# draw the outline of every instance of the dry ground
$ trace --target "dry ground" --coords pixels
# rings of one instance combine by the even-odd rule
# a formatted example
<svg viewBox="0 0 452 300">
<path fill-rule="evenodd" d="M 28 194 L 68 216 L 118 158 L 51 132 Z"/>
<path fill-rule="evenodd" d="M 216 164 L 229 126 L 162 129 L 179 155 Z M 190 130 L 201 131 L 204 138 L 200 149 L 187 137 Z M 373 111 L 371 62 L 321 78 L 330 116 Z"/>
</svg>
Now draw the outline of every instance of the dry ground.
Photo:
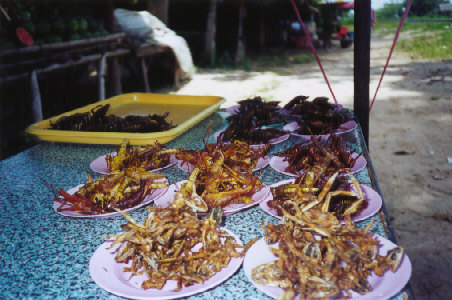
<svg viewBox="0 0 452 300">
<path fill-rule="evenodd" d="M 396 48 L 371 114 L 369 147 L 374 166 L 399 244 L 405 248 L 413 264 L 411 285 L 417 299 L 448 299 L 452 293 L 452 285 L 450 281 L 452 254 L 452 162 L 448 162 L 448 156 L 452 161 L 452 61 L 435 62 L 413 61 L 409 57 L 398 52 Z M 332 97 L 315 61 L 314 63 L 277 68 L 264 72 L 224 71 L 198 71 L 192 80 L 183 86 L 175 93 L 197 95 L 220 95 L 228 99 L 227 107 L 239 100 L 258 95 L 266 99 L 288 101 L 297 95 L 322 96 Z M 336 44 L 329 50 L 320 50 L 322 62 L 339 103 L 351 108 L 353 104 L 353 48 L 342 49 Z M 390 48 L 392 36 L 372 37 L 371 48 L 371 81 L 370 90 L 372 98 Z"/>
</svg>

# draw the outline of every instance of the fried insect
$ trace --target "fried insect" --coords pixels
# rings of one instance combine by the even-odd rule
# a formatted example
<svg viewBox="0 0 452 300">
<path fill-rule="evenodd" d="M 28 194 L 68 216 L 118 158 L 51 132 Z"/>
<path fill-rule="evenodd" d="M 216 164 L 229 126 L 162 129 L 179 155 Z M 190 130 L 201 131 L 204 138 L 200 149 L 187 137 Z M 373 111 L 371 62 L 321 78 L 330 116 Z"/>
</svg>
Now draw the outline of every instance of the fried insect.
<svg viewBox="0 0 452 300">
<path fill-rule="evenodd" d="M 233 123 L 237 120 L 245 117 L 248 118 L 252 118 L 255 122 L 256 127 L 267 126 L 276 124 L 285 123 L 287 120 L 286 116 L 281 112 L 281 107 L 278 105 L 281 101 L 265 101 L 260 97 L 258 96 L 256 97 L 238 101 L 239 107 L 237 113 L 233 115 L 228 117 L 227 120 L 229 123 Z"/>
<path fill-rule="evenodd" d="M 170 162 L 170 156 L 178 152 L 178 149 L 165 148 L 164 146 L 156 141 L 154 145 L 138 146 L 130 146 L 126 138 L 121 144 L 116 155 L 107 154 L 105 158 L 107 164 L 107 168 L 110 172 L 120 170 L 127 168 L 137 167 L 145 170 L 150 171 L 167 166 Z"/>
<path fill-rule="evenodd" d="M 346 215 L 354 216 L 367 207 L 368 203 L 357 180 L 348 172 L 346 176 L 337 172 L 330 176 L 320 175 L 312 171 L 308 171 L 296 179 L 295 183 L 291 184 L 284 184 L 271 188 L 273 199 L 267 202 L 268 206 L 276 210 L 278 216 L 283 216 L 283 210 L 290 214 L 295 215 L 299 211 L 304 212 L 310 209 L 318 209 L 323 212 L 331 212 L 339 219 L 344 219 Z M 349 183 L 348 179 L 352 180 Z"/>
<path fill-rule="evenodd" d="M 231 145 L 225 145 L 218 141 L 217 144 L 207 144 L 205 140 L 211 130 L 210 124 L 204 136 L 203 142 L 205 146 L 203 150 L 185 151 L 180 152 L 176 157 L 184 161 L 184 163 L 190 163 L 195 167 L 189 176 L 188 181 L 181 186 L 180 191 L 175 198 L 180 197 L 186 200 L 187 204 L 196 212 L 206 212 L 211 210 L 215 207 L 224 208 L 232 204 L 236 204 L 240 203 L 249 204 L 253 203 L 252 196 L 261 189 L 263 185 L 256 176 L 253 175 L 253 169 L 259 157 L 264 156 L 269 149 L 269 145 L 255 150 L 244 142 L 236 141 Z"/>
<path fill-rule="evenodd" d="M 257 176 L 253 176 L 252 169 L 243 170 L 239 172 L 225 163 L 225 156 L 221 148 L 216 148 L 210 155 L 203 156 L 203 161 L 199 161 L 194 170 L 190 174 L 187 182 L 182 185 L 180 191 L 185 198 L 192 200 L 194 210 L 200 212 L 206 212 L 215 207 L 225 208 L 231 204 L 243 203 L 248 204 L 253 203 L 252 196 L 263 187 Z"/>
<path fill-rule="evenodd" d="M 281 129 L 275 128 L 264 128 L 256 127 L 252 124 L 246 120 L 241 120 L 236 123 L 231 124 L 219 135 L 219 140 L 223 141 L 227 141 L 231 142 L 236 140 L 243 141 L 247 143 L 252 145 L 259 144 L 265 144 L 270 142 L 270 140 L 280 137 L 289 133 L 289 132 Z"/>
<path fill-rule="evenodd" d="M 231 168 L 234 172 L 247 172 L 254 169 L 259 159 L 265 157 L 270 148 L 270 144 L 263 147 L 256 149 L 250 146 L 248 143 L 237 140 L 230 144 L 223 144 L 219 142 L 215 144 L 205 144 L 204 149 L 188 150 L 181 150 L 176 154 L 176 158 L 182 161 L 183 164 L 194 166 L 202 165 L 206 161 L 210 159 L 214 152 L 218 149 L 222 151 L 224 158 L 224 164 Z"/>
<path fill-rule="evenodd" d="M 333 104 L 329 103 L 329 99 L 326 97 L 317 97 L 313 100 L 309 102 L 309 96 L 301 96 L 303 95 L 295 97 L 284 106 L 284 109 L 289 110 L 292 115 L 308 115 L 327 116 L 331 116 L 333 111 L 338 107 Z"/>
<path fill-rule="evenodd" d="M 268 102 L 264 101 L 259 97 L 255 97 L 255 98 L 244 100 L 238 102 L 240 105 L 237 113 L 227 118 L 229 125 L 219 137 L 222 141 L 231 141 L 238 140 L 246 142 L 249 144 L 256 144 L 267 143 L 270 140 L 289 133 L 283 130 L 275 128 L 267 128 L 263 127 L 276 124 L 283 124 L 287 122 L 286 116 L 281 112 L 281 108 L 278 105 L 279 101 L 274 101 Z"/>
<path fill-rule="evenodd" d="M 224 208 L 232 204 L 238 204 L 240 203 L 249 204 L 253 203 L 252 196 L 262 188 L 262 184 L 257 177 L 250 172 L 236 172 L 229 167 L 223 164 L 224 158 L 220 151 L 213 158 L 212 162 L 206 162 L 204 166 L 199 166 L 192 171 L 187 182 L 182 185 L 180 190 L 184 197 L 191 199 L 195 202 L 193 209 L 200 212 L 206 212 L 215 207 L 219 207 Z"/>
<path fill-rule="evenodd" d="M 110 105 L 109 103 L 104 105 L 98 105 L 90 111 L 83 113 L 77 113 L 59 118 L 54 122 L 50 122 L 50 129 L 78 131 L 99 132 L 125 132 L 144 133 L 166 131 L 176 126 L 166 120 L 170 112 L 167 112 L 161 115 L 154 114 L 146 116 L 130 115 L 123 117 L 118 116 L 113 114 L 107 115 Z"/>
<path fill-rule="evenodd" d="M 117 209 L 125 209 L 133 207 L 141 203 L 147 195 L 156 189 L 167 187 L 167 182 L 158 181 L 166 176 L 162 174 L 151 174 L 140 168 L 130 168 L 120 171 L 116 171 L 105 175 L 93 181 L 89 177 L 89 181 L 82 186 L 79 190 L 71 195 L 60 188 L 59 193 L 60 197 L 56 197 L 54 200 L 62 204 L 58 211 L 71 211 L 89 215 L 95 215 L 113 212 Z"/>
<path fill-rule="evenodd" d="M 294 144 L 284 151 L 274 154 L 284 158 L 289 164 L 285 171 L 288 172 L 297 173 L 302 172 L 308 169 L 315 169 L 319 173 L 331 174 L 341 169 L 350 169 L 354 165 L 356 161 L 362 154 L 352 157 L 353 153 L 347 145 L 342 146 L 342 137 L 331 134 L 326 141 L 312 136 L 310 141 Z"/>
<path fill-rule="evenodd" d="M 228 232 L 220 228 L 216 220 L 209 215 L 203 220 L 199 219 L 195 213 L 184 204 L 184 199 L 180 198 L 180 201 L 175 201 L 171 206 L 164 208 L 158 206 L 148 207 L 149 214 L 143 224 L 138 223 L 126 214 L 122 213 L 129 222 L 122 226 L 124 232 L 106 237 L 114 240 L 111 247 L 120 245 L 115 257 L 118 263 L 128 264 L 123 270 L 131 273 L 131 277 L 145 273 L 147 279 L 143 281 L 141 287 L 145 289 L 162 289 L 168 279 L 177 281 L 177 288 L 173 291 L 178 292 L 182 287 L 203 283 L 229 264 L 232 257 L 242 257 L 256 240 L 252 240 L 244 246 L 240 245 Z"/>
<path fill-rule="evenodd" d="M 285 109 L 290 111 L 290 115 L 299 115 L 300 117 L 297 121 L 300 128 L 295 131 L 296 133 L 304 135 L 322 135 L 327 134 L 340 127 L 340 125 L 352 119 L 349 113 L 344 109 L 340 109 L 335 105 L 328 102 L 330 100 L 326 97 L 318 97 L 311 101 L 306 100 L 310 97 L 304 96 L 297 96 L 284 106 Z"/>
<path fill-rule="evenodd" d="M 265 226 L 262 222 L 262 227 L 265 231 L 265 239 L 268 244 L 278 243 L 278 247 L 269 249 L 279 258 L 271 263 L 259 265 L 252 270 L 252 278 L 256 283 L 280 287 L 284 290 L 284 294 L 278 299 L 292 299 L 297 293 L 301 299 L 325 298 L 335 296 L 342 298 L 351 298 L 350 289 L 360 294 L 365 294 L 373 289 L 367 280 L 373 271 L 376 275 L 381 276 L 388 270 L 395 272 L 398 268 L 402 260 L 404 251 L 402 247 L 397 247 L 391 250 L 385 255 L 378 254 L 379 242 L 373 238 L 373 234 L 370 230 L 372 223 L 363 229 L 356 228 L 348 216 L 345 220 L 345 224 L 341 225 L 331 213 L 326 213 L 319 210 L 311 210 L 293 215 L 283 210 L 284 214 L 283 221 L 280 225 L 269 224 Z"/>
</svg>

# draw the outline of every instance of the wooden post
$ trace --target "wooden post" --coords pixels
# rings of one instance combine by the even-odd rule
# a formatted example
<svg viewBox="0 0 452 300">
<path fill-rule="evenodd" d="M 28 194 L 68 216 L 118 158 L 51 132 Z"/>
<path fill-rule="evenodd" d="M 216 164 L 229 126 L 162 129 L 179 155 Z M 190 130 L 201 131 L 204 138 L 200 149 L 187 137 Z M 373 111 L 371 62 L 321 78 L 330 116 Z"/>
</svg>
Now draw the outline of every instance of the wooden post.
<svg viewBox="0 0 452 300">
<path fill-rule="evenodd" d="M 371 11 L 371 5 L 370 0 L 361 0 L 353 2 L 355 6 L 354 27 L 354 106 L 354 110 L 361 127 L 367 147 L 369 147 L 369 109 L 370 105 L 369 96 L 370 68 L 370 45 Z"/>
<path fill-rule="evenodd" d="M 214 64 L 215 60 L 215 54 L 216 48 L 215 44 L 216 34 L 216 26 L 217 4 L 217 0 L 209 0 L 209 9 L 207 18 L 206 33 L 205 41 L 204 45 L 203 60 L 204 63 L 209 63 L 210 65 Z"/>
<path fill-rule="evenodd" d="M 246 11 L 245 5 L 245 1 L 244 0 L 240 0 L 239 5 L 239 11 L 238 28 L 237 41 L 237 45 L 235 57 L 235 64 L 239 63 L 244 59 L 245 55 L 245 43 L 243 33 L 244 22 Z"/>
<path fill-rule="evenodd" d="M 112 57 L 111 59 L 112 61 L 110 67 L 109 65 L 110 70 L 111 78 L 110 82 L 111 86 L 110 90 L 113 95 L 114 96 L 118 95 L 122 93 L 122 89 L 121 74 L 120 65 L 118 61 L 118 57 Z"/>
<path fill-rule="evenodd" d="M 31 82 L 30 80 L 31 85 L 32 107 L 33 121 L 36 122 L 43 120 L 43 116 L 42 107 L 41 97 L 36 69 L 31 72 Z"/>
<path fill-rule="evenodd" d="M 146 64 L 146 60 L 145 56 L 144 56 L 140 58 L 140 63 L 142 74 L 143 81 L 146 94 L 151 92 L 150 85 L 148 77 L 148 69 Z"/>
<path fill-rule="evenodd" d="M 106 68 L 107 70 L 106 63 L 106 56 L 104 53 L 100 59 L 98 63 L 98 100 L 102 100 L 106 99 L 105 86 Z"/>
</svg>

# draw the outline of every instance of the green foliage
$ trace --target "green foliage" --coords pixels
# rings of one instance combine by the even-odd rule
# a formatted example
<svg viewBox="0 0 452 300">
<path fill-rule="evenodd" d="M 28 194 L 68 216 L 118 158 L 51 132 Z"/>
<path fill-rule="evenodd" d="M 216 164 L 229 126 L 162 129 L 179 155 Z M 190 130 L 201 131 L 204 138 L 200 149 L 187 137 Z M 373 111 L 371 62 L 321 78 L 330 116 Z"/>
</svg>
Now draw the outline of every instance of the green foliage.
<svg viewBox="0 0 452 300">
<path fill-rule="evenodd" d="M 350 26 L 354 26 L 354 16 L 348 16 L 344 17 L 341 21 L 341 24 L 348 27 Z"/>
<path fill-rule="evenodd" d="M 452 46 L 452 26 L 447 22 L 409 22 L 413 18 L 409 18 L 403 27 L 396 49 L 407 53 L 414 59 L 451 60 Z M 396 21 L 385 21 L 377 23 L 374 29 L 376 34 L 395 34 L 399 23 Z"/>
<path fill-rule="evenodd" d="M 412 0 L 412 2 L 409 14 L 411 16 L 425 16 L 431 13 L 436 13 L 438 4 L 450 3 L 449 2 L 448 0 Z M 404 2 L 404 6 L 406 5 L 407 1 L 405 0 Z"/>
<path fill-rule="evenodd" d="M 223 53 L 222 54 L 218 59 L 217 66 L 221 68 L 227 68 L 233 64 L 233 60 L 230 54 L 227 51 Z"/>
<path fill-rule="evenodd" d="M 398 18 L 403 15 L 405 5 L 401 4 L 385 4 L 383 8 L 377 10 L 376 13 L 377 22 L 382 19 L 385 20 L 390 19 L 394 19 Z"/>
<path fill-rule="evenodd" d="M 452 47 L 452 32 L 449 28 L 449 30 L 444 30 L 438 31 L 433 34 L 430 32 L 423 32 L 417 36 L 413 38 L 400 41 L 399 47 L 404 51 L 409 53 L 413 58 L 442 60 L 451 59 Z"/>
<path fill-rule="evenodd" d="M 292 57 L 294 65 L 295 64 L 302 64 L 309 63 L 315 60 L 315 57 L 312 55 L 299 54 Z"/>
<path fill-rule="evenodd" d="M 61 18 L 55 18 L 52 23 L 52 28 L 54 32 L 54 33 L 58 34 L 62 34 L 61 35 L 65 33 L 65 29 L 66 29 L 64 20 Z"/>
<path fill-rule="evenodd" d="M 82 32 L 87 30 L 88 28 L 88 20 L 87 22 L 86 18 L 81 17 L 79 21 L 79 28 L 81 32 L 82 30 Z"/>
</svg>

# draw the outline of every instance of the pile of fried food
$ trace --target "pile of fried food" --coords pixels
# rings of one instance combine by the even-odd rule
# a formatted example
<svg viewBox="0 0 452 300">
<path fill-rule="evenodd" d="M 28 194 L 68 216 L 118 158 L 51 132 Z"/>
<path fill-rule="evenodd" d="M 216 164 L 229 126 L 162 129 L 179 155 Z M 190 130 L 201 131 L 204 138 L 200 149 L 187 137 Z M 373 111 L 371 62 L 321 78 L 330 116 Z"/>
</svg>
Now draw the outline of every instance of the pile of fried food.
<svg viewBox="0 0 452 300">
<path fill-rule="evenodd" d="M 55 201 L 61 204 L 57 211 L 70 211 L 88 215 L 96 215 L 115 212 L 115 209 L 125 209 L 133 207 L 139 204 L 151 193 L 156 189 L 166 188 L 168 183 L 160 180 L 166 177 L 162 174 L 151 174 L 140 168 L 128 168 L 121 171 L 115 171 L 105 175 L 93 181 L 88 175 L 88 182 L 72 195 L 61 189 L 58 192 L 61 197 L 55 196 Z"/>
<path fill-rule="evenodd" d="M 170 162 L 170 157 L 179 151 L 176 149 L 166 148 L 157 142 L 153 145 L 139 146 L 130 146 L 126 138 L 121 144 L 116 155 L 107 154 L 105 158 L 107 164 L 107 168 L 110 172 L 122 170 L 128 168 L 136 167 L 141 168 L 147 171 L 150 171 L 167 166 Z"/>
<path fill-rule="evenodd" d="M 287 122 L 286 116 L 282 113 L 281 109 L 278 105 L 280 101 L 265 101 L 258 97 L 238 101 L 239 107 L 237 112 L 226 119 L 229 124 L 225 131 L 220 135 L 220 139 L 224 141 L 231 141 L 238 140 L 247 142 L 249 144 L 259 144 L 266 143 L 271 139 L 279 137 L 288 133 L 282 129 L 263 127 L 278 124 L 282 124 Z"/>
<path fill-rule="evenodd" d="M 317 209 L 324 213 L 329 212 L 333 213 L 338 219 L 343 219 L 347 216 L 354 216 L 366 208 L 368 204 L 359 183 L 351 173 L 342 174 L 338 171 L 331 175 L 323 174 L 319 174 L 312 171 L 308 171 L 297 178 L 293 184 L 289 183 L 270 188 L 274 199 L 267 202 L 268 206 L 276 211 L 279 216 L 283 216 L 283 210 L 292 215 L 301 214 L 311 209 Z M 354 187 L 354 192 L 351 188 Z"/>
<path fill-rule="evenodd" d="M 265 101 L 260 97 L 258 96 L 256 97 L 238 101 L 239 106 L 237 110 L 237 113 L 227 118 L 227 122 L 233 123 L 240 120 L 244 118 L 255 121 L 252 123 L 257 127 L 273 125 L 282 123 L 286 123 L 287 117 L 283 114 L 279 105 L 280 101 Z"/>
<path fill-rule="evenodd" d="M 284 106 L 284 109 L 289 110 L 291 115 L 299 115 L 300 117 L 297 121 L 300 128 L 296 130 L 296 133 L 304 135 L 320 135 L 329 134 L 331 131 L 339 128 L 341 124 L 351 120 L 351 117 L 345 109 L 338 109 L 336 105 L 329 103 L 329 99 L 326 97 L 318 97 L 311 101 L 308 101 L 309 96 L 297 96 Z"/>
<path fill-rule="evenodd" d="M 153 114 L 146 116 L 132 115 L 121 117 L 113 114 L 107 115 L 107 113 L 110 107 L 110 103 L 104 105 L 98 105 L 90 111 L 83 113 L 78 113 L 58 118 L 54 123 L 50 121 L 50 129 L 63 130 L 97 132 L 122 132 L 145 133 L 166 131 L 176 126 L 166 120 L 170 112 L 167 112 L 162 115 Z"/>
<path fill-rule="evenodd" d="M 373 271 L 377 276 L 381 276 L 388 270 L 395 272 L 401 263 L 404 251 L 402 247 L 397 247 L 391 250 L 385 255 L 378 254 L 379 242 L 373 238 L 373 234 L 369 231 L 372 225 L 372 221 L 365 229 L 358 229 L 349 218 L 345 218 L 345 224 L 341 224 L 331 213 L 324 213 L 318 210 L 311 210 L 293 215 L 283 210 L 284 216 L 281 224 L 275 225 L 270 223 L 266 226 L 262 223 L 262 227 L 265 231 L 265 241 L 269 245 L 278 243 L 276 247 L 269 247 L 270 251 L 277 256 L 277 261 L 260 265 L 252 269 L 252 278 L 256 283 L 283 288 L 284 292 L 279 299 L 292 299 L 298 293 L 301 299 L 325 298 L 335 296 L 348 299 L 352 296 L 350 290 L 363 295 L 373 289 L 367 279 Z"/>
<path fill-rule="evenodd" d="M 259 159 L 265 157 L 271 147 L 268 144 L 262 147 L 256 149 L 250 146 L 248 143 L 236 140 L 232 143 L 228 144 L 217 143 L 215 144 L 205 144 L 204 149 L 200 149 L 190 150 L 180 149 L 176 155 L 176 158 L 188 166 L 200 166 L 204 165 L 206 161 L 212 160 L 212 154 L 218 149 L 222 152 L 224 159 L 224 164 L 236 172 L 247 172 L 254 169 Z"/>
<path fill-rule="evenodd" d="M 361 154 L 353 158 L 352 155 L 354 153 L 342 145 L 342 137 L 332 134 L 325 140 L 312 136 L 310 141 L 294 144 L 285 150 L 274 154 L 277 156 L 283 157 L 289 164 L 285 171 L 295 173 L 301 172 L 307 169 L 315 169 L 320 173 L 332 174 L 338 170 L 346 168 L 350 169 Z"/>
<path fill-rule="evenodd" d="M 124 267 L 124 272 L 131 272 L 131 277 L 144 273 L 147 278 L 142 284 L 142 289 L 161 289 L 169 279 L 177 281 L 177 288 L 175 292 L 179 291 L 182 287 L 203 283 L 229 264 L 231 258 L 243 256 L 255 240 L 251 240 L 248 244 L 244 246 L 238 243 L 233 236 L 219 226 L 218 219 L 221 219 L 221 210 L 214 210 L 215 213 L 201 220 L 197 216 L 184 202 L 184 198 L 178 197 L 180 201 L 176 201 L 170 206 L 166 208 L 155 206 L 146 208 L 150 212 L 143 224 L 139 224 L 129 216 L 123 213 L 129 222 L 122 226 L 124 232 L 106 237 L 115 239 L 111 247 L 121 244 L 114 259 L 119 263 L 130 263 L 130 266 Z"/>
<path fill-rule="evenodd" d="M 188 199 L 188 203 L 191 203 L 193 209 L 198 212 L 206 212 L 215 207 L 223 208 L 229 205 L 241 203 L 248 204 L 253 203 L 252 196 L 264 186 L 255 175 L 254 177 L 252 167 L 239 172 L 225 163 L 225 155 L 220 147 L 212 149 L 214 150 L 207 155 L 203 156 L 203 160 L 199 161 L 195 168 L 190 174 L 187 182 L 182 185 L 180 191 L 180 195 Z M 249 163 L 249 168 L 253 165 Z"/>
</svg>

